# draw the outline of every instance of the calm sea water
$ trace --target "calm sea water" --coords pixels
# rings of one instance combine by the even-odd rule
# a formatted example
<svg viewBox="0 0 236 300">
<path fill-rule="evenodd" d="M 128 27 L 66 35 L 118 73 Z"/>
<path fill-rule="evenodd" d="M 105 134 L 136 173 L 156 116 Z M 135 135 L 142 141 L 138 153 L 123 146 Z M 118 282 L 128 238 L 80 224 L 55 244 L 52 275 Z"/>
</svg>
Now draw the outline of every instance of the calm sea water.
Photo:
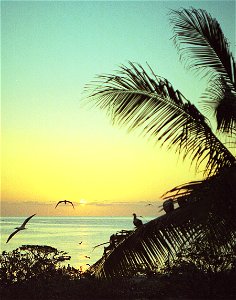
<svg viewBox="0 0 236 300">
<path fill-rule="evenodd" d="M 104 242 L 108 242 L 111 235 L 121 230 L 130 230 L 134 229 L 132 216 L 130 217 L 41 217 L 35 216 L 26 225 L 27 229 L 19 232 L 6 244 L 7 237 L 14 231 L 14 228 L 20 226 L 23 222 L 25 218 L 23 217 L 1 217 L 1 251 L 10 251 L 24 245 L 46 245 L 54 247 L 59 250 L 66 251 L 71 256 L 71 260 L 67 262 L 78 269 L 81 265 L 84 269 L 88 267 L 86 264 L 92 265 L 94 263 L 102 256 L 103 252 L 104 246 L 100 246 L 93 250 L 93 247 Z M 151 217 L 146 217 L 143 220 L 144 223 L 152 219 Z M 85 257 L 89 255 L 90 259 Z"/>
</svg>

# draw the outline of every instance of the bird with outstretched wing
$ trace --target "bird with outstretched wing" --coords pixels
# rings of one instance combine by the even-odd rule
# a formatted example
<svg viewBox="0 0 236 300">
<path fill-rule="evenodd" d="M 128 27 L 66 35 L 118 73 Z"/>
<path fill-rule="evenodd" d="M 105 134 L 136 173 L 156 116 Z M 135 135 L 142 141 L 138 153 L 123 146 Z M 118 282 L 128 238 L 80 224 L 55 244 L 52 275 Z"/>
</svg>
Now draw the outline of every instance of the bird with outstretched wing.
<svg viewBox="0 0 236 300">
<path fill-rule="evenodd" d="M 26 219 L 25 220 L 20 227 L 16 227 L 15 229 L 17 229 L 12 233 L 11 233 L 6 242 L 7 244 L 13 236 L 18 232 L 22 230 L 27 229 L 26 227 L 25 229 L 25 226 L 30 219 L 37 214 L 34 214 L 32 215 Z"/>
<path fill-rule="evenodd" d="M 61 200 L 60 202 L 59 200 L 55 207 L 56 208 L 60 203 L 64 203 L 66 206 L 67 203 L 71 204 L 74 209 L 74 205 L 71 201 L 65 200 Z"/>
</svg>

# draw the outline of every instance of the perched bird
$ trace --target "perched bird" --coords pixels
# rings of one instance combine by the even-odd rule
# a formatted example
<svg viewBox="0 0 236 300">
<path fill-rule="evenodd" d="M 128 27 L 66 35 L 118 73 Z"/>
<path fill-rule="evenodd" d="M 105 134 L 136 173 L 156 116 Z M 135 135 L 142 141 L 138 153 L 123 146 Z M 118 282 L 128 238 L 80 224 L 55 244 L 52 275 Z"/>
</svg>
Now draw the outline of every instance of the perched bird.
<svg viewBox="0 0 236 300">
<path fill-rule="evenodd" d="M 143 225 L 142 221 L 139 219 L 137 217 L 135 213 L 133 213 L 133 218 L 134 216 L 133 223 L 135 226 L 136 227 L 138 228 L 139 227 Z"/>
<path fill-rule="evenodd" d="M 174 204 L 173 199 L 167 199 L 169 200 L 165 200 L 163 203 L 163 208 L 166 213 L 169 213 L 173 211 L 174 209 Z"/>
<path fill-rule="evenodd" d="M 25 226 L 30 219 L 37 214 L 33 214 L 33 215 L 27 218 L 20 227 L 16 227 L 15 229 L 17 230 L 15 231 L 11 234 L 10 235 L 7 240 L 6 243 L 8 243 L 11 238 L 18 232 L 21 230 L 28 229 L 26 228 L 25 227 Z"/>
<path fill-rule="evenodd" d="M 74 206 L 72 202 L 67 200 L 62 200 L 60 201 L 56 204 L 55 209 L 60 203 L 64 203 L 66 205 L 68 203 L 72 205 L 74 209 Z"/>
</svg>

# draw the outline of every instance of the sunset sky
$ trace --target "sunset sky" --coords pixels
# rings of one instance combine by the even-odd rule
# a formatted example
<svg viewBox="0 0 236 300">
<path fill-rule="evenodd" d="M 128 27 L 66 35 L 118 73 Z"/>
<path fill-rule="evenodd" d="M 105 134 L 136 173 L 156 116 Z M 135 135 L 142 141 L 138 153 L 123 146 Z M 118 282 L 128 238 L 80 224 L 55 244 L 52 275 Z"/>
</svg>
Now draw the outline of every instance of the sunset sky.
<svg viewBox="0 0 236 300">
<path fill-rule="evenodd" d="M 85 105 L 83 90 L 85 85 L 92 81 L 97 74 L 112 73 L 121 65 L 131 61 L 140 63 L 144 66 L 148 61 L 157 75 L 165 77 L 190 100 L 196 104 L 205 88 L 206 82 L 195 74 L 186 70 L 180 62 L 171 38 L 173 34 L 169 23 L 168 12 L 172 9 L 195 7 L 205 9 L 218 20 L 231 46 L 231 51 L 235 54 L 235 1 L 108 1 L 102 2 L 79 1 L 1 1 L 2 30 L 2 139 L 1 214 L 7 216 L 25 216 L 35 213 L 42 216 L 51 215 L 130 215 L 134 212 L 144 215 L 158 215 L 161 194 L 179 184 L 202 178 L 202 173 L 196 174 L 188 161 L 184 162 L 175 154 L 134 133 L 128 133 L 126 129 L 114 127 L 104 111 Z M 75 202 L 75 208 L 61 206 L 55 209 L 55 203 L 64 199 Z M 157 206 L 145 206 L 150 202 Z"/>
</svg>

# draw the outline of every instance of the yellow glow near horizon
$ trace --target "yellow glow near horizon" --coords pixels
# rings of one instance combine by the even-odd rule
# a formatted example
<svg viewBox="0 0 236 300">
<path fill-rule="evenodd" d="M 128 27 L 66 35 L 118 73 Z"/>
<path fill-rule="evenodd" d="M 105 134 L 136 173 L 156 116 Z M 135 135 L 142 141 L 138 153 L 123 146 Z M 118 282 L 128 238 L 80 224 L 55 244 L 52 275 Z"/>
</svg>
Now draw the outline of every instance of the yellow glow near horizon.
<svg viewBox="0 0 236 300">
<path fill-rule="evenodd" d="M 33 131 L 23 132 L 3 131 L 3 153 L 4 159 L 2 165 L 2 200 L 13 203 L 17 201 L 38 203 L 37 211 L 42 215 L 76 215 L 80 214 L 87 215 L 106 214 L 111 213 L 111 208 L 104 206 L 88 205 L 89 203 L 112 202 L 131 202 L 136 203 L 143 200 L 150 201 L 159 199 L 162 194 L 172 187 L 195 179 L 194 169 L 189 170 L 189 161 L 183 162 L 174 153 L 150 142 L 134 133 L 127 134 L 126 129 L 112 127 L 109 121 L 101 112 L 98 118 L 94 111 L 84 112 L 84 118 L 80 118 L 77 126 L 72 135 L 70 130 L 63 130 L 56 132 L 49 128 L 47 132 L 43 131 L 37 133 Z M 78 210 L 65 209 L 54 211 L 54 203 L 60 199 L 68 199 L 73 202 L 80 198 Z M 88 129 L 87 121 L 96 116 L 99 126 L 95 123 L 91 123 Z M 122 214 L 122 207 L 115 206 L 116 213 Z M 129 214 L 132 209 L 123 207 L 124 213 Z M 12 205 L 10 210 L 6 210 L 6 214 L 15 209 Z M 74 135 L 75 130 L 79 132 Z M 201 178 L 201 174 L 197 175 Z"/>
<path fill-rule="evenodd" d="M 17 199 L 31 201 L 35 200 L 42 201 L 50 201 L 64 198 L 75 199 L 101 200 L 123 201 L 130 200 L 135 201 L 149 198 L 158 197 L 169 188 L 175 185 L 183 183 L 191 177 L 195 176 L 193 170 L 189 173 L 188 163 L 176 162 L 177 156 L 165 150 L 160 150 L 158 146 L 154 147 L 151 143 L 147 143 L 145 139 L 126 134 L 122 129 L 119 135 L 114 135 L 119 131 L 115 130 L 112 143 L 105 139 L 101 142 L 100 136 L 100 144 L 95 139 L 86 141 L 81 146 L 78 140 L 72 140 L 65 145 L 59 146 L 60 137 L 42 141 L 39 137 L 25 137 L 20 135 L 16 138 L 8 135 L 3 142 L 8 145 L 4 150 L 5 154 L 3 164 L 2 180 L 3 186 L 2 197 L 6 200 L 13 200 Z M 21 142 L 15 148 L 14 144 L 17 139 Z"/>
</svg>

